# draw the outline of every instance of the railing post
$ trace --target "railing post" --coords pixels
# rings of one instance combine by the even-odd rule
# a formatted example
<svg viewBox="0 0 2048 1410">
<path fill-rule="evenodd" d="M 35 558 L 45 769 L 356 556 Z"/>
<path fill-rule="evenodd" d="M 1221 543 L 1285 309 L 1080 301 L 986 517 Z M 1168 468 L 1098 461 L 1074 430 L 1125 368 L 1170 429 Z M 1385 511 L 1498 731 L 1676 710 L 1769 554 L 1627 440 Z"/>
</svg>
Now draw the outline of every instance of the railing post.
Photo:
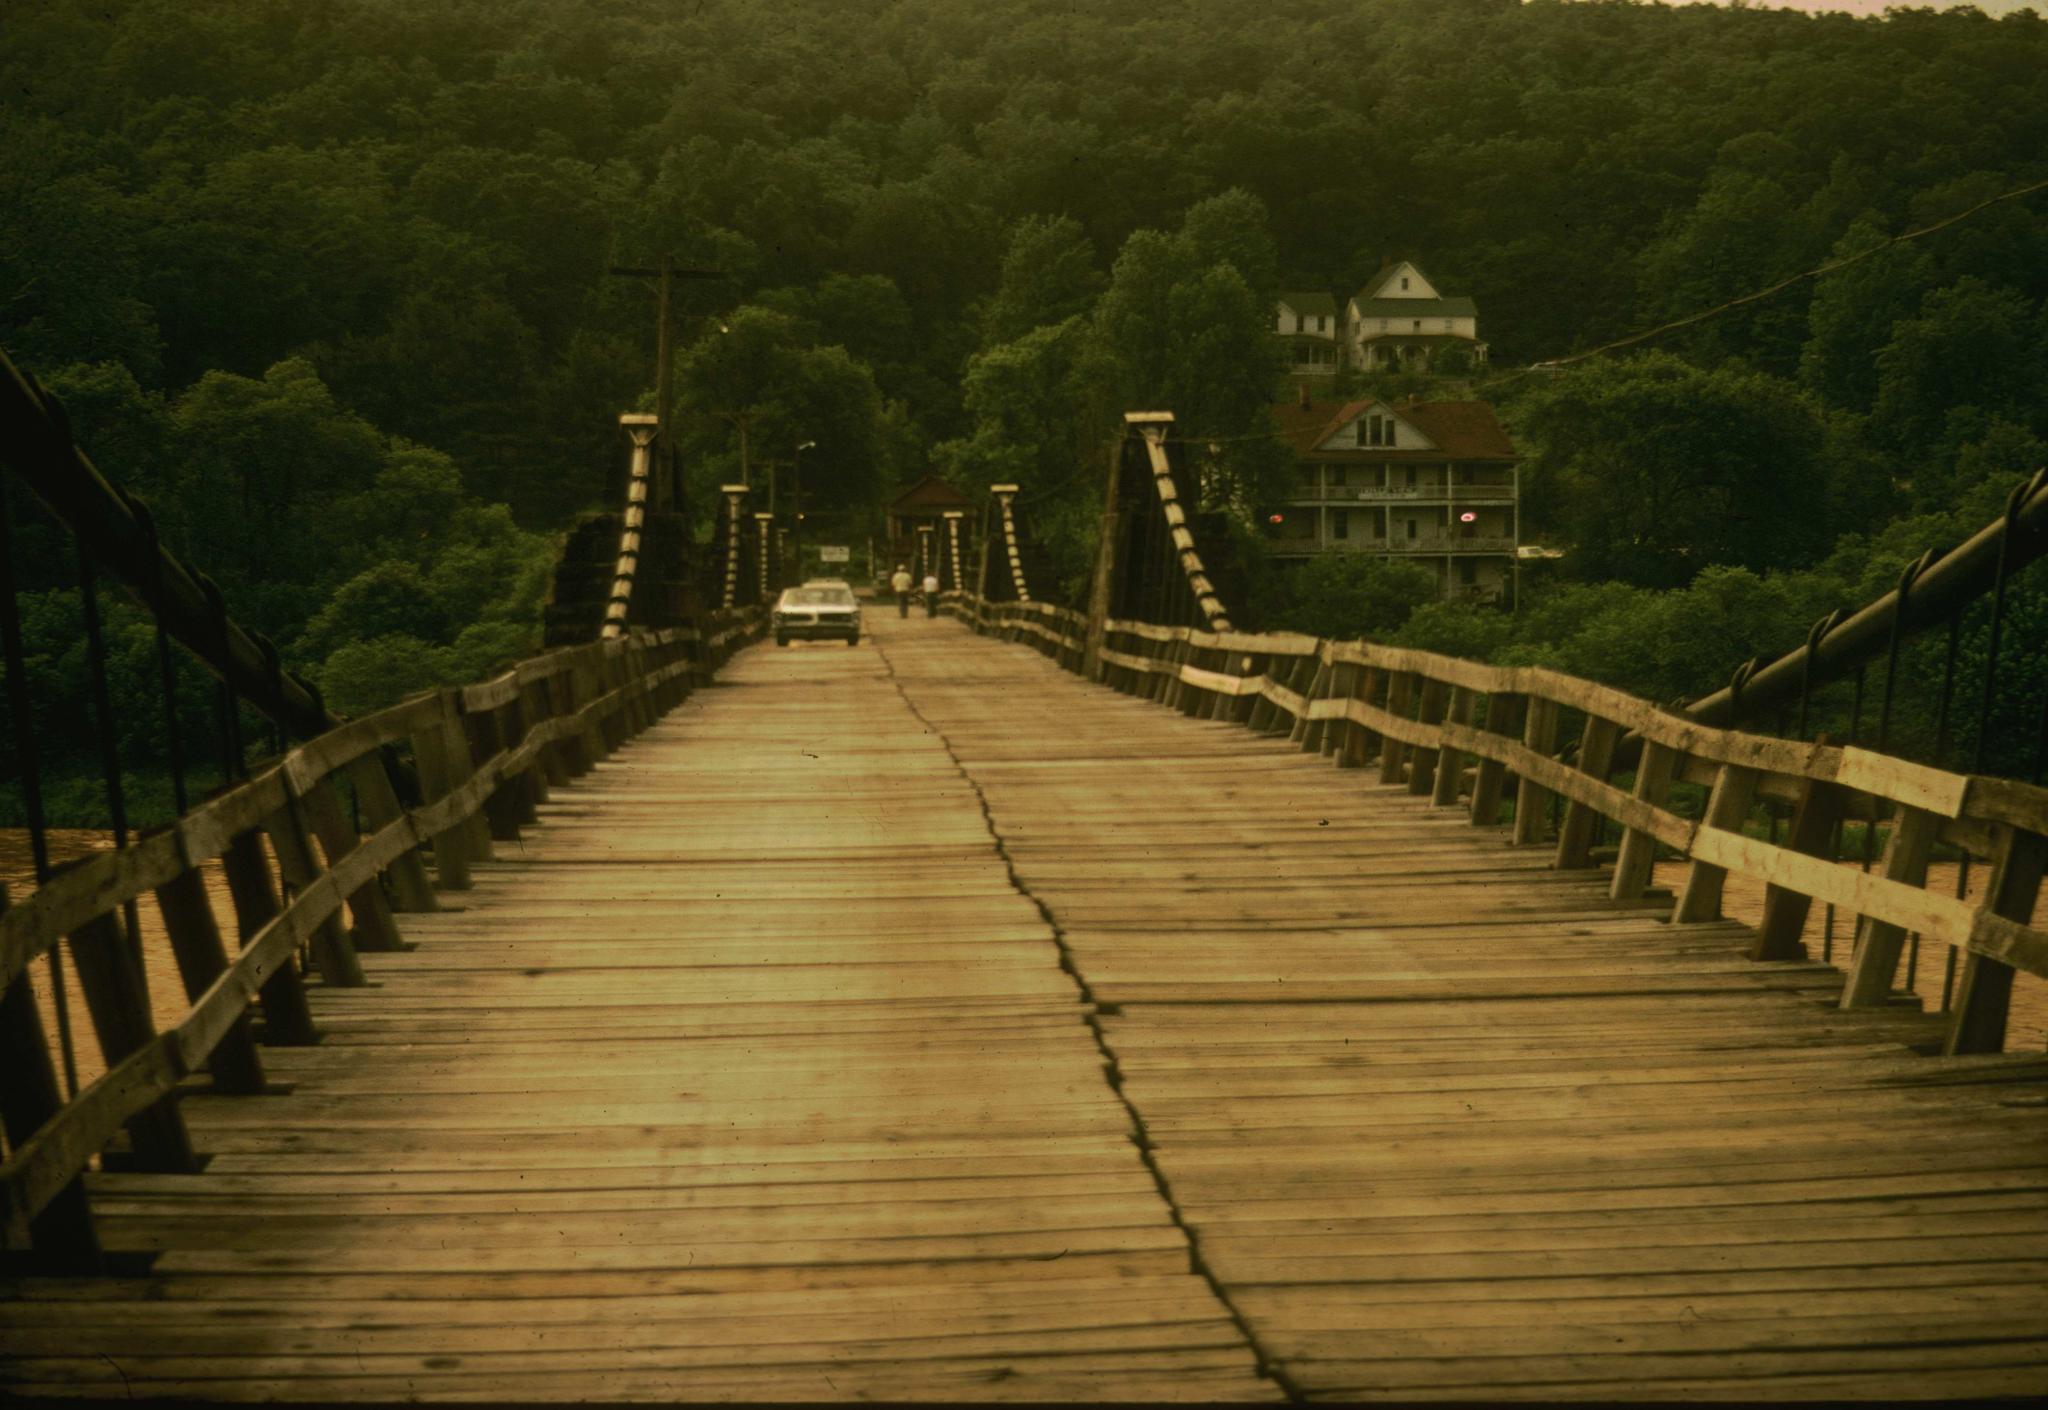
<svg viewBox="0 0 2048 1410">
<path fill-rule="evenodd" d="M 1412 672 L 1396 670 L 1389 673 L 1385 710 L 1390 715 L 1406 719 L 1415 695 L 1416 678 Z M 1409 746 L 1389 735 L 1383 735 L 1381 739 L 1380 762 L 1380 783 L 1388 785 L 1402 783 Z"/>
<path fill-rule="evenodd" d="M 355 922 L 350 938 L 357 951 L 399 952 L 410 948 L 402 939 L 377 877 L 373 876 L 346 899 Z M 328 781 L 324 780 L 312 788 L 301 800 L 308 821 L 327 859 L 327 870 L 332 870 L 360 845 L 360 837 L 349 823 Z"/>
<path fill-rule="evenodd" d="M 106 1065 L 110 1069 L 152 1041 L 156 1035 L 145 982 L 137 954 L 116 914 L 97 916 L 69 937 L 71 956 Z M 127 1121 L 136 1168 L 163 1173 L 193 1173 L 201 1168 L 178 1107 L 176 1092 L 166 1093 Z"/>
<path fill-rule="evenodd" d="M 1407 791 L 1412 795 L 1426 795 L 1432 793 L 1440 751 L 1440 746 L 1418 745 L 1413 747 L 1406 782 Z M 1447 712 L 1450 688 L 1447 683 L 1431 677 L 1423 677 L 1416 722 L 1425 726 L 1441 726 Z"/>
<path fill-rule="evenodd" d="M 212 911 L 201 871 L 190 867 L 154 891 L 188 1001 L 196 1002 L 229 966 L 227 950 Z M 264 1071 L 246 1013 L 237 1019 L 206 1060 L 216 1090 L 233 1093 L 260 1093 L 267 1089 Z"/>
<path fill-rule="evenodd" d="M 1973 951 L 1963 954 L 1955 991 L 1954 1016 L 1943 1048 L 1946 1056 L 2003 1052 L 2014 971 L 2009 965 Z M 2048 837 L 2003 824 L 1984 906 L 1995 915 L 2027 925 L 2031 917 L 2048 863 Z"/>
<path fill-rule="evenodd" d="M 1265 733 L 1278 707 L 1262 692 L 1254 697 L 1246 722 L 1248 728 L 1255 733 Z M 1268 682 L 1272 682 L 1275 658 L 1268 654 L 1257 663 L 1260 676 Z"/>
<path fill-rule="evenodd" d="M 1463 754 L 1446 743 L 1439 748 L 1431 797 L 1432 805 L 1442 807 L 1455 806 L 1463 771 Z M 1470 727 L 1476 711 L 1476 694 L 1465 687 L 1452 686 L 1445 719 L 1450 723 Z"/>
<path fill-rule="evenodd" d="M 1762 915 L 1750 958 L 1761 961 L 1803 958 L 1802 937 L 1813 899 L 1805 893 L 1774 885 L 1766 886 Z M 1846 797 L 1843 788 L 1828 782 L 1807 779 L 1802 782 L 1786 845 L 1792 851 L 1816 857 L 1826 854 L 1832 845 L 1835 827 L 1843 814 Z"/>
<path fill-rule="evenodd" d="M 1525 774 L 1518 774 L 1515 801 L 1512 840 L 1515 845 L 1534 845 L 1542 840 L 1544 815 L 1551 793 Z M 1547 757 L 1554 755 L 1560 722 L 1558 703 L 1540 695 L 1530 695 L 1525 698 L 1523 736 L 1523 745 L 1534 753 Z"/>
<path fill-rule="evenodd" d="M 1906 928 L 1870 917 L 1860 917 L 1840 1006 L 1844 1009 L 1879 1006 L 1890 1000 L 1897 964 L 1907 936 Z M 1882 858 L 1880 874 L 1885 879 L 1923 888 L 1939 823 L 1937 818 L 1927 811 L 1901 804 L 1896 812 Z"/>
<path fill-rule="evenodd" d="M 1314 663 L 1307 688 L 1302 693 L 1302 713 L 1294 722 L 1289 736 L 1305 752 L 1317 752 L 1320 748 L 1324 722 L 1312 718 L 1311 703 L 1328 693 L 1331 673 L 1331 666 L 1319 651 L 1311 659 Z"/>
<path fill-rule="evenodd" d="M 1363 761 L 1358 738 L 1361 728 L 1343 714 L 1328 720 L 1325 738 L 1326 748 L 1337 768 L 1355 768 Z M 1347 704 L 1359 696 L 1361 683 L 1367 669 L 1354 662 L 1336 660 L 1333 664 L 1330 698 Z"/>
<path fill-rule="evenodd" d="M 1343 743 L 1336 762 L 1340 768 L 1362 768 L 1382 742 L 1379 733 L 1367 725 L 1346 718 L 1344 725 Z M 1354 700 L 1370 705 L 1376 702 L 1385 672 L 1375 666 L 1356 666 L 1351 686 L 1345 694 L 1347 702 Z"/>
<path fill-rule="evenodd" d="M 1497 826 L 1507 770 L 1501 761 L 1481 756 L 1475 762 L 1473 790 L 1469 802 L 1469 820 L 1473 826 Z M 1488 696 L 1486 729 L 1490 733 L 1513 740 L 1522 733 L 1527 704 L 1527 696 L 1509 692 L 1499 692 Z"/>
<path fill-rule="evenodd" d="M 1581 869 L 1591 865 L 1590 851 L 1596 826 L 1601 815 L 1592 805 L 1569 799 L 1560 826 L 1554 865 L 1559 869 Z M 1622 734 L 1620 726 L 1613 721 L 1589 714 L 1582 729 L 1576 768 L 1580 773 L 1598 782 L 1605 782 L 1610 774 L 1616 746 Z"/>
<path fill-rule="evenodd" d="M 565 655 L 545 679 L 550 701 L 550 715 L 559 720 L 567 720 L 576 715 L 581 704 L 579 682 L 573 666 L 573 658 Z M 573 780 L 590 771 L 595 762 L 586 733 L 582 731 L 569 731 L 556 740 L 564 782 Z M 709 663 L 714 671 L 720 662 L 715 655 Z M 564 648 L 565 653 L 574 648 Z"/>
<path fill-rule="evenodd" d="M 24 972 L 0 991 L 0 1073 L 0 1123 L 11 1150 L 17 1151 L 63 1107 L 63 1097 L 29 979 Z M 53 1274 L 89 1275 L 100 1271 L 100 1248 L 82 1178 L 76 1175 L 28 1224 L 31 1245 L 38 1270 Z M 0 883 L 0 915 L 8 909 L 7 888 Z"/>
<path fill-rule="evenodd" d="M 522 791 L 517 777 L 505 776 L 485 798 L 482 807 L 491 839 L 516 842 L 520 839 L 519 805 L 516 794 Z M 462 715 L 472 767 L 486 765 L 504 750 L 505 744 L 500 729 L 497 710 L 487 709 Z"/>
<path fill-rule="evenodd" d="M 575 697 L 578 710 L 590 706 L 605 693 L 600 645 L 594 643 L 574 649 L 577 653 L 572 662 L 571 675 L 575 684 Z M 585 752 L 593 767 L 612 753 L 610 742 L 604 728 L 606 720 L 590 717 L 585 720 L 580 732 Z"/>
<path fill-rule="evenodd" d="M 1754 802 L 1759 776 L 1754 768 L 1724 763 L 1719 767 L 1700 826 L 1739 834 Z M 1725 869 L 1696 859 L 1691 862 L 1673 914 L 1673 923 L 1692 923 L 1720 919 Z"/>
<path fill-rule="evenodd" d="M 549 802 L 550 788 L 567 785 L 569 778 L 562 741 L 550 741 L 537 752 L 536 760 L 537 776 L 530 770 L 529 779 L 537 782 L 535 803 Z M 555 718 L 556 708 L 554 690 L 548 677 L 526 683 L 521 689 L 522 718 L 527 729 Z"/>
<path fill-rule="evenodd" d="M 459 788 L 474 776 L 475 770 L 469 737 L 464 722 L 465 715 L 460 689 L 448 688 L 439 692 L 441 708 L 441 727 L 449 790 Z M 495 861 L 495 851 L 488 823 L 482 807 L 477 807 L 462 822 L 471 861 Z"/>
<path fill-rule="evenodd" d="M 321 873 L 297 801 L 288 798 L 286 804 L 262 823 L 275 853 L 282 882 L 294 892 L 302 892 L 317 882 Z M 317 925 L 308 943 L 312 959 L 326 984 L 338 987 L 360 987 L 367 983 L 354 946 L 342 926 L 338 912 L 330 914 Z"/>
<path fill-rule="evenodd" d="M 231 838 L 220 859 L 236 914 L 239 948 L 243 948 L 282 911 L 257 832 L 251 830 Z M 280 964 L 258 990 L 264 1021 L 263 1041 L 269 1046 L 302 1046 L 317 1043 L 320 1037 L 311 1016 L 302 977 L 293 963 Z"/>
<path fill-rule="evenodd" d="M 1624 833 L 1610 885 L 1610 898 L 1618 900 L 1634 900 L 1645 894 L 1652 876 L 1657 842 L 1653 834 L 1629 827 Z M 1633 797 L 1660 810 L 1666 803 L 1680 758 L 1679 752 L 1661 743 L 1649 742 L 1645 746 L 1637 767 Z"/>
<path fill-rule="evenodd" d="M 447 796 L 460 782 L 447 726 L 455 710 L 450 691 L 441 691 L 439 715 L 411 737 L 423 802 L 434 803 Z M 457 820 L 432 837 L 437 878 L 442 888 L 461 890 L 471 888 L 471 834 L 465 820 Z"/>
<path fill-rule="evenodd" d="M 386 766 L 384 749 L 355 759 L 343 771 L 355 790 L 361 816 L 373 834 L 401 817 L 403 812 Z M 386 870 L 392 889 L 392 909 L 402 912 L 430 912 L 439 908 L 417 846 L 401 852 Z"/>
</svg>

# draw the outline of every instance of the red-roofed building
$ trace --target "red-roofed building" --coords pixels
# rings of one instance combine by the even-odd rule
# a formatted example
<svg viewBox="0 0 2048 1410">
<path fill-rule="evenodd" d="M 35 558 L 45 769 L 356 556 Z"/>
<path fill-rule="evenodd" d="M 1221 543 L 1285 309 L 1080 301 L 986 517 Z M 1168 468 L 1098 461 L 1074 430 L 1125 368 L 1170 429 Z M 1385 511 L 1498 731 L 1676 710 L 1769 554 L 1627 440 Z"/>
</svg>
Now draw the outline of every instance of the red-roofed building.
<svg viewBox="0 0 2048 1410">
<path fill-rule="evenodd" d="M 1265 514 L 1269 543 L 1276 558 L 1303 558 L 1324 553 L 1353 552 L 1408 559 L 1434 570 L 1446 598 L 1504 602 L 1511 591 L 1518 540 L 1518 455 L 1488 403 L 1473 401 L 1318 401 L 1305 397 L 1273 408 L 1281 434 L 1297 454 L 1295 492 Z"/>
</svg>

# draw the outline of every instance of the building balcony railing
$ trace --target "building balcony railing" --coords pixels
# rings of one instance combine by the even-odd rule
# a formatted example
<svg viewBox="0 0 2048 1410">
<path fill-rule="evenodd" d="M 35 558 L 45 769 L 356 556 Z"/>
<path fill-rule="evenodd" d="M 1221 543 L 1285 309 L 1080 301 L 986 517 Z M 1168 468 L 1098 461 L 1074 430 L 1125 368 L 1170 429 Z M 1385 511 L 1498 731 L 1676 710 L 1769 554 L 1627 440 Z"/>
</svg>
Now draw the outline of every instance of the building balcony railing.
<svg viewBox="0 0 2048 1410">
<path fill-rule="evenodd" d="M 1290 503 L 1430 501 L 1451 503 L 1474 502 L 1507 502 L 1515 499 L 1515 488 L 1510 485 L 1452 485 L 1420 484 L 1415 486 L 1298 486 Z"/>
<path fill-rule="evenodd" d="M 1392 539 L 1352 536 L 1342 538 L 1320 536 L 1269 539 L 1271 553 L 1278 555 L 1339 552 L 1383 554 L 1445 555 L 1466 554 L 1513 555 L 1516 541 L 1510 536 L 1456 536 L 1432 535 L 1413 539 Z"/>
<path fill-rule="evenodd" d="M 1515 551 L 1515 539 L 1510 536 L 1475 535 L 1442 535 L 1424 536 L 1413 539 L 1394 539 L 1388 541 L 1388 550 L 1397 553 L 1448 554 L 1457 553 L 1511 554 Z"/>
</svg>

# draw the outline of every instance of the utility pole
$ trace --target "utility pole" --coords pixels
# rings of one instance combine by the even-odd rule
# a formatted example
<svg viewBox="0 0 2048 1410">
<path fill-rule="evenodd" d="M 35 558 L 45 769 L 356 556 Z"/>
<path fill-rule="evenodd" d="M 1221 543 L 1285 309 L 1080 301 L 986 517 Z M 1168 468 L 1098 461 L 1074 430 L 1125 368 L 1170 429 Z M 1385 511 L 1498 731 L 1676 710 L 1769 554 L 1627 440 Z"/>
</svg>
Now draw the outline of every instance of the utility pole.
<svg viewBox="0 0 2048 1410">
<path fill-rule="evenodd" d="M 792 462 L 792 539 L 799 575 L 802 569 L 803 520 L 802 505 L 801 459 L 803 451 L 817 447 L 815 440 L 807 440 L 795 445 Z"/>
<path fill-rule="evenodd" d="M 655 279 L 658 287 L 656 392 L 658 421 L 655 472 L 652 478 L 653 501 L 651 507 L 654 512 L 674 512 L 687 515 L 686 497 L 676 459 L 672 426 L 672 352 L 673 336 L 671 310 L 673 281 L 678 278 L 711 280 L 729 278 L 727 271 L 676 267 L 671 253 L 664 252 L 658 268 L 610 266 L 608 272 L 615 276 Z"/>
</svg>

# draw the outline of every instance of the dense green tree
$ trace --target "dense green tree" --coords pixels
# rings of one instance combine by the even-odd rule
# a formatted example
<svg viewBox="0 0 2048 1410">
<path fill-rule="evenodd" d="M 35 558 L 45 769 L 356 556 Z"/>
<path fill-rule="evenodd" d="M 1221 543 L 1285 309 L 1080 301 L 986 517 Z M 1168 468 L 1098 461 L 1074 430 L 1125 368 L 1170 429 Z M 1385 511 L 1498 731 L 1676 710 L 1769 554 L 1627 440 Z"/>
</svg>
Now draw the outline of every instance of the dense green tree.
<svg viewBox="0 0 2048 1410">
<path fill-rule="evenodd" d="M 1838 240 L 1830 258 L 1843 259 L 1862 254 L 1864 259 L 1819 280 L 1812 298 L 1800 364 L 1800 381 L 1826 402 L 1853 411 L 1869 412 L 1877 397 L 1878 373 L 1873 351 L 1889 342 L 1894 324 L 1916 312 L 1933 260 L 1920 246 L 1888 244 L 1888 237 L 1870 221 L 1860 219 Z"/>
<path fill-rule="evenodd" d="M 980 315 L 983 345 L 987 348 L 1014 340 L 1041 326 L 1054 325 L 1088 311 L 1107 282 L 1097 266 L 1095 253 L 1080 223 L 1069 217 L 1028 217 L 1015 225 L 1002 261 L 999 284 Z"/>
<path fill-rule="evenodd" d="M 1435 601 L 1441 594 L 1433 573 L 1413 562 L 1351 554 L 1326 554 L 1305 560 L 1263 589 L 1253 607 L 1268 628 L 1295 630 L 1335 640 L 1382 639 L 1404 623 L 1418 607 Z"/>
<path fill-rule="evenodd" d="M 1648 586 L 1681 585 L 1712 564 L 1783 568 L 1810 561 L 1829 540 L 1823 421 L 1789 384 L 1755 372 L 1704 371 L 1663 353 L 1589 364 L 1557 377 L 1530 395 L 1519 410 L 1519 424 L 1535 450 L 1525 486 L 1555 506 L 1555 527 L 1571 542 L 1579 577 L 1611 577 Z"/>
<path fill-rule="evenodd" d="M 748 304 L 683 351 L 678 361 L 681 404 L 695 421 L 684 429 L 699 454 L 692 457 L 692 498 L 709 504 L 718 484 L 746 475 L 765 505 L 770 473 L 793 477 L 800 467 L 805 504 L 820 509 L 870 502 L 880 483 L 877 431 L 883 403 L 868 368 L 838 346 L 819 347 L 808 341 L 803 320 L 770 308 Z M 806 440 L 816 445 L 798 452 Z"/>
<path fill-rule="evenodd" d="M 1926 295 L 1914 317 L 1894 323 L 1889 341 L 1876 352 L 1878 387 L 1872 415 L 1872 429 L 1880 440 L 1904 456 L 1920 459 L 1938 444 L 1957 408 L 1967 407 L 2030 421 L 2042 413 L 2041 383 L 2048 366 L 2042 356 L 2043 323 L 2039 311 L 2022 295 L 1969 276 Z"/>
</svg>

